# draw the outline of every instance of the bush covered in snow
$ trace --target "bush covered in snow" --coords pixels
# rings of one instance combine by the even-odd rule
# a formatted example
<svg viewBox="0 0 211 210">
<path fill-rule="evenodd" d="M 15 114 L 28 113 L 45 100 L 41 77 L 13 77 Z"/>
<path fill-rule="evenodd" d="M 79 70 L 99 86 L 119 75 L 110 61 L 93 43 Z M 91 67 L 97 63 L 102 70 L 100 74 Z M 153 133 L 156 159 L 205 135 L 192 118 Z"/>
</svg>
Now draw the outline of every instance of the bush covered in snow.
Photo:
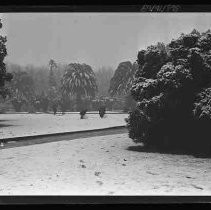
<svg viewBox="0 0 211 210">
<path fill-rule="evenodd" d="M 145 146 L 154 146 L 162 148 L 167 147 L 190 150 L 192 151 L 209 152 L 211 145 L 211 141 L 208 140 L 211 135 L 209 131 L 211 119 L 211 33 L 208 31 L 202 34 L 194 30 L 190 34 L 182 35 L 177 39 L 172 41 L 167 45 L 158 43 L 157 45 L 148 47 L 146 50 L 141 50 L 138 54 L 138 60 L 139 68 L 136 73 L 135 80 L 131 89 L 131 93 L 133 97 L 138 103 L 135 111 L 131 112 L 127 120 L 127 124 L 130 138 L 137 142 L 144 142 Z"/>
<path fill-rule="evenodd" d="M 80 111 L 80 117 L 81 115 L 80 119 L 84 119 L 85 116 L 88 110 L 86 109 L 84 109 Z"/>
<path fill-rule="evenodd" d="M 106 107 L 105 106 L 101 106 L 99 109 L 99 112 L 100 118 L 103 118 L 106 112 Z"/>
</svg>

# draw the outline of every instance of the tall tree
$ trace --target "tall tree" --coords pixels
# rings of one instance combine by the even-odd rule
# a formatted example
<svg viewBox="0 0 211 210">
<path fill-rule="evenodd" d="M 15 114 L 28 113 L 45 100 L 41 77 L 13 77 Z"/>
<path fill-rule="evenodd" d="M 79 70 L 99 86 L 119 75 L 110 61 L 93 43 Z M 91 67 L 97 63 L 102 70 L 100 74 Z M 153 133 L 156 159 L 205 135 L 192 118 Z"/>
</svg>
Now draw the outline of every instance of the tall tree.
<svg viewBox="0 0 211 210">
<path fill-rule="evenodd" d="M 82 108 L 81 104 L 82 105 L 81 101 L 82 97 L 87 96 L 94 97 L 96 93 L 97 89 L 96 78 L 91 66 L 90 66 L 86 64 L 72 63 L 68 65 L 67 69 L 66 69 L 62 79 L 62 89 L 63 93 L 75 95 L 76 97 L 77 109 L 78 111 Z"/>
<path fill-rule="evenodd" d="M 131 96 L 130 91 L 130 87 L 131 89 L 135 76 L 135 74 L 138 68 L 138 65 L 135 61 L 133 64 L 129 61 L 127 61 L 119 64 L 110 82 L 110 85 L 109 92 L 111 96 L 119 96 L 124 97 L 124 111 L 126 112 L 135 108 L 136 103 Z"/>
<path fill-rule="evenodd" d="M 12 74 L 11 73 L 7 73 L 6 70 L 6 66 L 4 62 L 4 59 L 7 55 L 6 43 L 7 41 L 6 37 L 0 35 L 0 94 L 4 99 L 8 93 L 8 91 L 5 87 L 5 81 L 11 81 L 12 77 Z M 0 21 L 0 30 L 2 27 L 1 18 Z"/>
<path fill-rule="evenodd" d="M 126 62 L 121 62 L 118 66 L 110 82 L 110 85 L 109 92 L 111 96 L 118 95 L 127 95 L 132 85 L 135 75 L 135 73 L 138 68 L 137 64 L 136 62 L 132 64 L 130 61 L 124 61 Z"/>
<path fill-rule="evenodd" d="M 57 67 L 57 66 L 56 62 L 52 59 L 50 59 L 49 64 L 50 71 L 49 72 L 49 83 L 50 89 L 52 87 L 56 87 L 57 86 L 54 74 L 54 69 L 58 68 Z"/>
<path fill-rule="evenodd" d="M 52 58 L 49 62 L 49 69 L 50 67 L 49 76 L 49 84 L 48 95 L 49 101 L 50 106 L 53 110 L 58 107 L 59 99 L 59 91 L 58 87 L 54 73 L 54 72 L 57 67 L 57 64 L 56 63 Z"/>
</svg>

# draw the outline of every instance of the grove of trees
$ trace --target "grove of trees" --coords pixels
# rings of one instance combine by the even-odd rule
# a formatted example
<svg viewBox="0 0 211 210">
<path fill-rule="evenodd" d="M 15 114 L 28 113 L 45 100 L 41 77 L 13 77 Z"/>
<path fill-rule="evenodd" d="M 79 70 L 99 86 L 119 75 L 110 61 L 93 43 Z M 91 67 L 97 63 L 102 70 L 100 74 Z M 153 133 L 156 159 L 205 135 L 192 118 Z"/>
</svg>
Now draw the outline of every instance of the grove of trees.
<svg viewBox="0 0 211 210">
<path fill-rule="evenodd" d="M 6 88 L 10 93 L 10 97 L 7 97 L 5 103 L 7 106 L 7 110 L 12 108 L 7 104 L 9 102 L 15 111 L 25 111 L 34 112 L 38 111 L 47 112 L 51 110 L 55 107 L 59 108 L 63 113 L 66 111 L 77 111 L 77 104 L 83 104 L 83 106 L 88 108 L 88 110 L 98 110 L 103 101 L 106 106 L 108 110 L 112 110 L 112 105 L 115 101 L 109 98 L 109 94 L 108 92 L 110 80 L 114 72 L 111 67 L 102 67 L 94 72 L 95 77 L 94 82 L 95 80 L 94 89 L 98 88 L 94 91 L 94 95 L 90 94 L 90 90 L 88 94 L 83 95 L 76 104 L 76 95 L 72 92 L 64 91 L 64 86 L 61 84 L 64 80 L 64 75 L 70 68 L 68 65 L 56 63 L 52 58 L 46 66 L 35 66 L 31 65 L 23 66 L 17 64 L 7 63 L 6 64 L 7 71 L 14 75 L 12 82 L 6 84 Z M 79 79 L 84 81 L 83 75 L 85 74 L 81 74 L 82 78 Z M 74 79 L 78 80 L 78 76 Z M 78 102 L 82 99 L 82 103 Z M 72 77 L 71 74 L 67 75 Z M 25 93 L 28 91 L 30 94 Z M 76 82 L 78 81 L 72 80 Z M 23 87 L 27 87 L 26 89 Z"/>
</svg>

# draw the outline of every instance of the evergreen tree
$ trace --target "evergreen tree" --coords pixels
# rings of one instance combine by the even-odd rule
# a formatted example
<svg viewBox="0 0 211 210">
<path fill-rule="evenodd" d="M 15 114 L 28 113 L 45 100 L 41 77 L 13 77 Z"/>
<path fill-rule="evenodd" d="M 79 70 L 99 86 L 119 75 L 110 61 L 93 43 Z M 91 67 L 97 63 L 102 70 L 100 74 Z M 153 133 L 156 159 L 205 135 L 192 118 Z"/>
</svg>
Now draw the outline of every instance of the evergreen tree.
<svg viewBox="0 0 211 210">
<path fill-rule="evenodd" d="M 11 73 L 7 73 L 6 70 L 6 66 L 4 62 L 4 60 L 7 55 L 6 43 L 7 41 L 6 37 L 0 35 L 0 95 L 5 99 L 8 94 L 8 89 L 5 88 L 5 81 L 11 81 L 12 77 L 12 75 Z M 2 27 L 1 18 L 0 21 L 0 30 Z"/>
<path fill-rule="evenodd" d="M 145 146 L 161 148 L 167 147 L 173 149 L 183 149 L 196 152 L 207 152 L 211 153 L 211 148 L 210 133 L 209 129 L 211 125 L 211 70 L 211 35 L 210 31 L 201 34 L 195 31 L 189 34 L 183 34 L 177 39 L 170 42 L 166 48 L 161 48 L 157 45 L 148 47 L 146 50 L 141 50 L 138 54 L 138 62 L 139 66 L 131 91 L 132 96 L 138 103 L 135 111 L 131 112 L 127 120 L 129 132 L 129 136 L 136 142 L 143 142 Z"/>
<path fill-rule="evenodd" d="M 55 87 L 57 86 L 55 78 L 54 71 L 57 67 L 57 64 L 56 63 L 52 58 L 49 62 L 49 69 L 50 67 L 49 76 L 49 86 L 50 88 Z"/>
<path fill-rule="evenodd" d="M 76 96 L 77 111 L 78 110 L 79 111 L 84 108 L 82 102 L 82 97 L 86 97 L 89 96 L 93 98 L 95 95 L 97 91 L 97 87 L 96 78 L 91 66 L 90 66 L 86 64 L 72 63 L 70 64 L 69 64 L 63 76 L 62 81 L 62 90 L 63 94 L 68 95 L 72 94 Z"/>
</svg>

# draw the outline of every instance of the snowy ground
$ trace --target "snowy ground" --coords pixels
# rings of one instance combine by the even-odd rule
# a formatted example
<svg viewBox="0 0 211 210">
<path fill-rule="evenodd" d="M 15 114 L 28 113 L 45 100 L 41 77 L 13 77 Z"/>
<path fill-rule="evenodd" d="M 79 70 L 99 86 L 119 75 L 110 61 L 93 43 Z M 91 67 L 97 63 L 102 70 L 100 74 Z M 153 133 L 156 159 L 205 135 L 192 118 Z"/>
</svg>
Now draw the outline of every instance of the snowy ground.
<svg viewBox="0 0 211 210">
<path fill-rule="evenodd" d="M 186 155 L 175 155 L 140 152 L 128 150 L 129 146 L 136 146 L 128 137 L 126 133 L 98 137 L 94 137 L 40 144 L 6 149 L 1 149 L 0 154 L 0 194 L 3 195 L 211 195 L 211 159 L 196 158 Z"/>
<path fill-rule="evenodd" d="M 85 119 L 81 120 L 78 113 L 71 113 L 63 115 L 59 114 L 55 115 L 52 114 L 0 114 L 0 139 L 7 138 L 23 136 L 29 136 L 43 134 L 65 132 L 84 130 L 97 129 L 124 125 L 126 124 L 124 119 L 129 115 L 127 114 L 106 114 L 105 118 L 100 119 L 99 114 L 87 114 Z"/>
</svg>

